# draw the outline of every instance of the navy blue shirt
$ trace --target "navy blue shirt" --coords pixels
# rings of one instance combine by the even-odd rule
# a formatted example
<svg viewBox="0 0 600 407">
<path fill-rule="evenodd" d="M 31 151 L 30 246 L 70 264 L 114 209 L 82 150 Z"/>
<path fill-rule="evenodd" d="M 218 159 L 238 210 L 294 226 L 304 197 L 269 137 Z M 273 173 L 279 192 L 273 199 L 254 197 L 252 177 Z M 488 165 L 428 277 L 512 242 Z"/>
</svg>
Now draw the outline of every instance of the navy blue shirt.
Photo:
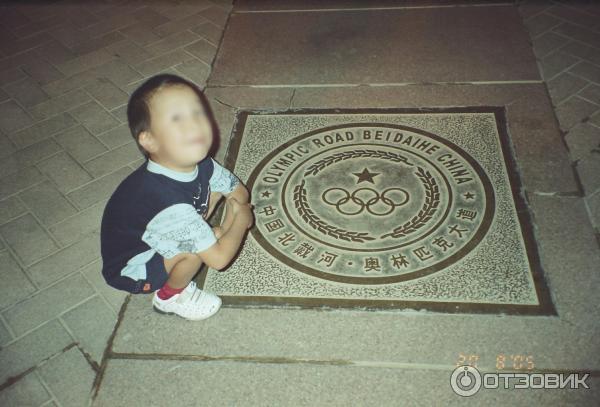
<svg viewBox="0 0 600 407">
<path fill-rule="evenodd" d="M 147 263 L 157 253 L 166 258 L 170 258 L 182 252 L 195 253 L 205 250 L 217 241 L 211 226 L 205 221 L 211 192 L 231 193 L 239 183 L 239 179 L 209 156 L 199 162 L 193 172 L 180 172 L 169 169 L 149 159 L 125 178 L 117 187 L 107 202 L 103 213 L 101 227 L 101 239 L 102 273 L 106 282 L 115 288 L 133 293 L 140 293 L 147 276 Z"/>
</svg>

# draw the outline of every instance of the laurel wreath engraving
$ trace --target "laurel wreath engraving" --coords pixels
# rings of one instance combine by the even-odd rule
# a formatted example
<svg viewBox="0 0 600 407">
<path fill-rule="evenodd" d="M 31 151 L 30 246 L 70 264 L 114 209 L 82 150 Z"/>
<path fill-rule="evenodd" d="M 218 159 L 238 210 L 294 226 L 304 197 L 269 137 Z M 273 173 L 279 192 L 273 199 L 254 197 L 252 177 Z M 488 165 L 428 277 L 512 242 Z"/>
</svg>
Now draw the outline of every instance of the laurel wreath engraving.
<svg viewBox="0 0 600 407">
<path fill-rule="evenodd" d="M 403 237 L 411 233 L 413 233 L 426 224 L 427 221 L 431 219 L 440 203 L 439 194 L 439 188 L 435 180 L 428 171 L 425 170 L 419 166 L 415 174 L 421 181 L 425 189 L 426 196 L 424 204 L 420 211 L 412 218 L 407 222 L 400 226 L 395 228 L 392 232 L 380 236 L 382 239 L 389 236 L 393 238 L 398 238 Z"/>
<path fill-rule="evenodd" d="M 355 242 L 363 242 L 367 240 L 374 240 L 376 237 L 370 236 L 368 232 L 354 232 L 339 228 L 328 224 L 318 217 L 309 206 L 306 196 L 306 190 L 304 186 L 305 181 L 303 179 L 300 184 L 295 186 L 294 190 L 293 199 L 295 206 L 299 214 L 308 225 L 324 234 L 331 236 L 338 239 Z"/>
<path fill-rule="evenodd" d="M 367 157 L 385 159 L 394 162 L 403 162 L 412 167 L 414 164 L 410 163 L 407 158 L 401 155 L 390 152 L 379 150 L 361 150 L 346 151 L 332 154 L 320 160 L 309 166 L 304 175 L 304 176 L 315 175 L 324 168 L 340 161 L 354 158 Z"/>
<path fill-rule="evenodd" d="M 418 166 L 415 174 L 421 181 L 425 190 L 426 198 L 422 208 L 416 215 L 407 222 L 395 228 L 390 232 L 378 237 L 382 239 L 386 237 L 399 238 L 415 232 L 426 224 L 435 213 L 440 203 L 439 194 L 439 187 L 430 172 Z M 377 239 L 367 232 L 355 232 L 336 227 L 328 224 L 319 217 L 310 207 L 306 195 L 305 182 L 303 179 L 300 184 L 294 187 L 293 198 L 294 204 L 301 218 L 315 230 L 338 239 L 356 242 L 362 242 Z M 325 167 L 343 160 L 361 157 L 379 158 L 395 162 L 403 162 L 408 165 L 413 166 L 405 157 L 394 153 L 378 150 L 352 150 L 333 154 L 322 159 L 311 165 L 305 172 L 304 176 L 315 175 Z"/>
</svg>

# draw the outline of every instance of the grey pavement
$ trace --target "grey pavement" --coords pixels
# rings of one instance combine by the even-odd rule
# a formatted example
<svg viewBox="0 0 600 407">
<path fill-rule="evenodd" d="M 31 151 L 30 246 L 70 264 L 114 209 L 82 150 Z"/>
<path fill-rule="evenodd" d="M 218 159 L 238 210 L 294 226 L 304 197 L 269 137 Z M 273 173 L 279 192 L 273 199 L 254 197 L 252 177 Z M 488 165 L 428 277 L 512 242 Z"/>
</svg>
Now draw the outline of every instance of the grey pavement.
<svg viewBox="0 0 600 407">
<path fill-rule="evenodd" d="M 0 406 L 235 405 L 539 405 L 596 405 L 600 399 L 600 178 L 600 6 L 592 2 L 545 1 L 501 2 L 354 0 L 300 1 L 203 0 L 199 1 L 4 3 L 0 6 L 0 298 Z M 101 275 L 99 229 L 103 209 L 114 188 L 144 161 L 128 130 L 125 110 L 129 94 L 147 78 L 165 71 L 192 79 L 204 90 L 219 127 L 220 142 L 214 158 L 224 163 L 240 111 L 316 108 L 362 108 L 488 106 L 504 106 L 540 259 L 556 315 L 475 314 L 410 310 L 316 309 L 228 304 L 206 321 L 192 322 L 153 313 L 148 295 L 131 296 L 107 286 Z M 460 397 L 450 389 L 450 374 L 462 357 L 476 362 L 481 371 L 495 372 L 499 355 L 534 355 L 536 372 L 591 373 L 588 390 L 483 389 L 472 398 Z"/>
</svg>

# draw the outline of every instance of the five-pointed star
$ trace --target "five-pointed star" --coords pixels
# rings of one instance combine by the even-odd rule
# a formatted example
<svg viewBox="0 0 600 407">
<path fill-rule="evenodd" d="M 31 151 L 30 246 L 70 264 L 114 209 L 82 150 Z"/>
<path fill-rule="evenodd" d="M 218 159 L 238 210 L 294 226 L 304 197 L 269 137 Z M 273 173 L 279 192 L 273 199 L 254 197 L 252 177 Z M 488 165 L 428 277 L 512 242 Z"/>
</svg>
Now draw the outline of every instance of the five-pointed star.
<svg viewBox="0 0 600 407">
<path fill-rule="evenodd" d="M 365 167 L 362 172 L 358 173 L 353 173 L 354 175 L 358 177 L 357 184 L 363 181 L 368 181 L 374 184 L 373 178 L 381 173 L 375 173 L 369 172 L 367 168 Z"/>
<path fill-rule="evenodd" d="M 267 190 L 263 192 L 262 192 L 261 196 L 264 197 L 269 197 L 271 193 Z"/>
<path fill-rule="evenodd" d="M 467 199 L 474 199 L 474 194 L 473 194 L 470 192 L 465 192 L 467 193 L 463 194 L 466 200 Z"/>
</svg>

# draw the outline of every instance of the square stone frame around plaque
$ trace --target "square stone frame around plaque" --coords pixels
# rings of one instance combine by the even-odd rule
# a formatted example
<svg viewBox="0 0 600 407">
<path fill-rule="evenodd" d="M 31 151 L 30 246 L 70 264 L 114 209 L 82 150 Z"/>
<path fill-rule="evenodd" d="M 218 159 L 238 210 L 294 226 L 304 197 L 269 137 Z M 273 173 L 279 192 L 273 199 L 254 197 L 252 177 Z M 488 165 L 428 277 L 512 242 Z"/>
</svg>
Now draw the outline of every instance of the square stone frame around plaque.
<svg viewBox="0 0 600 407">
<path fill-rule="evenodd" d="M 498 304 L 466 302 L 419 301 L 380 299 L 367 299 L 315 298 L 276 296 L 218 295 L 222 298 L 224 307 L 244 308 L 248 307 L 269 308 L 305 308 L 334 309 L 343 308 L 367 310 L 422 310 L 440 313 L 455 313 L 557 316 L 556 309 L 551 299 L 550 291 L 546 282 L 533 232 L 532 217 L 528 206 L 525 201 L 522 185 L 507 128 L 506 109 L 502 106 L 465 106 L 442 108 L 437 107 L 427 108 L 325 108 L 307 108 L 280 110 L 267 109 L 261 110 L 251 109 L 239 110 L 224 162 L 224 166 L 234 171 L 248 116 L 253 115 L 375 114 L 480 113 L 494 113 L 502 153 L 502 157 L 508 177 L 521 232 L 538 301 L 538 305 L 520 304 Z M 209 269 L 203 263 L 197 278 L 197 283 L 200 288 L 204 288 Z M 215 220 L 222 220 L 224 206 L 222 203 L 213 215 Z M 232 260 L 232 265 L 239 255 Z"/>
</svg>

